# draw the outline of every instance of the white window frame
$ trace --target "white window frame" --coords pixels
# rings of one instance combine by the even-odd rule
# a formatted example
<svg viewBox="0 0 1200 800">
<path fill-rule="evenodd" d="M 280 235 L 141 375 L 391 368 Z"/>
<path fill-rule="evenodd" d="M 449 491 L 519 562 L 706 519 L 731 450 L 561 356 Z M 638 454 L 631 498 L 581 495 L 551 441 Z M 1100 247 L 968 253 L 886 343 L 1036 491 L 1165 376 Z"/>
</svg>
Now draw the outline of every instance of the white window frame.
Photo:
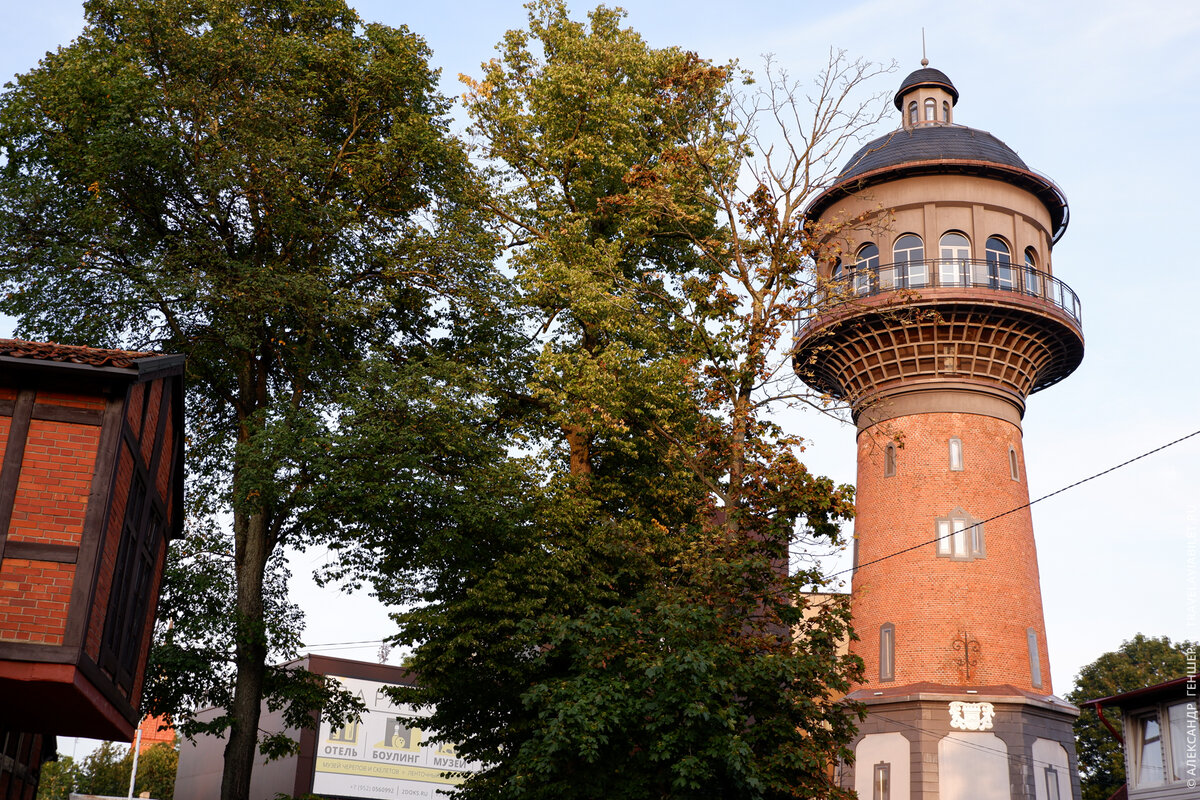
<svg viewBox="0 0 1200 800">
<path fill-rule="evenodd" d="M 1027 628 L 1027 647 L 1029 660 L 1031 679 L 1031 685 L 1036 688 L 1043 688 L 1043 681 L 1040 662 L 1040 650 L 1038 642 L 1038 635 L 1035 628 Z"/>
<path fill-rule="evenodd" d="M 893 245 L 893 260 L 897 273 L 897 283 L 902 287 L 919 288 L 928 285 L 928 273 L 924 257 L 924 242 L 918 234 L 907 232 L 897 238 Z"/>
<path fill-rule="evenodd" d="M 963 444 L 961 438 L 957 437 L 951 437 L 948 441 L 949 469 L 952 471 L 964 471 L 964 463 Z"/>
<path fill-rule="evenodd" d="M 1132 710 L 1125 714 L 1127 775 L 1131 789 L 1177 786 L 1189 780 L 1187 756 L 1189 711 L 1195 716 L 1197 707 L 1197 697 L 1187 697 Z M 1143 762 L 1146 748 L 1144 722 L 1152 718 L 1158 726 L 1157 742 L 1162 764 L 1161 780 L 1143 780 Z M 1172 710 L 1183 716 L 1184 724 L 1182 731 L 1171 728 Z M 1181 735 L 1184 741 L 1176 741 L 1176 737 Z"/>
<path fill-rule="evenodd" d="M 989 276 L 994 288 L 1010 291 L 1016 289 L 1013 268 L 1011 261 L 1011 249 L 1007 241 L 998 235 L 988 236 L 985 245 L 985 258 L 988 263 L 989 271 Z"/>
<path fill-rule="evenodd" d="M 966 234 L 955 230 L 944 232 L 939 241 L 939 283 L 943 286 L 956 286 L 971 285 L 967 275 L 970 271 L 971 243 Z"/>
<path fill-rule="evenodd" d="M 872 783 L 872 800 L 891 800 L 890 789 L 890 763 L 881 761 L 875 764 L 873 768 Z"/>
<path fill-rule="evenodd" d="M 881 624 L 879 636 L 880 646 L 879 678 L 880 682 L 890 682 L 895 680 L 895 626 L 891 623 Z"/>
<path fill-rule="evenodd" d="M 871 293 L 873 274 L 879 272 L 880 258 L 878 246 L 873 242 L 867 242 L 860 246 L 856 252 L 853 276 L 854 290 L 855 295 L 867 295 Z"/>
<path fill-rule="evenodd" d="M 1047 795 L 1048 800 L 1061 800 L 1060 795 L 1057 770 L 1051 765 L 1045 766 L 1044 774 L 1046 783 Z"/>
<path fill-rule="evenodd" d="M 987 557 L 983 524 L 965 512 L 961 507 L 957 507 L 946 516 L 935 519 L 936 541 L 935 545 L 937 557 L 960 561 L 971 561 Z"/>
<path fill-rule="evenodd" d="M 1037 296 L 1041 295 L 1041 283 L 1039 277 L 1036 250 L 1032 247 L 1027 247 L 1024 251 L 1024 289 L 1027 294 Z"/>
<path fill-rule="evenodd" d="M 1131 754 L 1132 768 L 1127 776 L 1131 787 L 1143 787 L 1164 786 L 1168 781 L 1168 767 L 1170 760 L 1166 745 L 1166 738 L 1159 707 L 1145 709 L 1132 716 L 1133 732 Z M 1146 749 L 1152 742 L 1156 742 L 1160 761 L 1159 776 L 1157 780 L 1150 776 L 1144 775 Z M 1146 724 L 1152 720 L 1158 729 L 1158 736 L 1148 740 L 1146 736 Z"/>
</svg>

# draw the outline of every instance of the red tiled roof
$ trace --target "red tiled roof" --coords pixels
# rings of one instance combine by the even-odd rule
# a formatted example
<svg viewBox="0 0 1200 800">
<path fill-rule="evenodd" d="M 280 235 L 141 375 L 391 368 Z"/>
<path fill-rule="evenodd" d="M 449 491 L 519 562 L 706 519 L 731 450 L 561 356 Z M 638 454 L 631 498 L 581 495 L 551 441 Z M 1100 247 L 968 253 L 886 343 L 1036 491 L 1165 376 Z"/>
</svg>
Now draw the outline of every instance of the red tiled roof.
<svg viewBox="0 0 1200 800">
<path fill-rule="evenodd" d="M 31 342 L 14 339 L 0 339 L 0 356 L 38 360 L 84 364 L 89 366 L 131 368 L 135 359 L 161 355 L 156 353 L 94 348 L 81 346 Z"/>
</svg>

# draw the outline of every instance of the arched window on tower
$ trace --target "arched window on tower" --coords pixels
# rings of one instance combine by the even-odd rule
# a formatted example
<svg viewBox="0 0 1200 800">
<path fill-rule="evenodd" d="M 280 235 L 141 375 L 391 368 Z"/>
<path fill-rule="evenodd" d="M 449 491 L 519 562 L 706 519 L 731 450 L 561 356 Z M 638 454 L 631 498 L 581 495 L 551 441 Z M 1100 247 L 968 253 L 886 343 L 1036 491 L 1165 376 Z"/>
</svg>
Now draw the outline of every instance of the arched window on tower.
<svg viewBox="0 0 1200 800">
<path fill-rule="evenodd" d="M 933 122 L 936 121 L 936 101 L 932 98 L 927 98 L 924 103 L 924 117 L 925 121 Z"/>
<path fill-rule="evenodd" d="M 1041 688 L 1043 684 L 1041 670 L 1037 631 L 1031 627 L 1027 629 L 1027 647 L 1029 659 L 1031 678 L 1031 684 L 1036 688 Z"/>
<path fill-rule="evenodd" d="M 914 100 L 909 103 L 908 109 L 909 113 L 909 122 L 910 126 L 916 125 L 918 121 L 918 103 Z"/>
<path fill-rule="evenodd" d="M 1037 266 L 1037 255 L 1034 247 L 1027 247 L 1024 252 L 1024 289 L 1026 293 L 1037 296 L 1041 294 L 1041 284 L 1040 277 Z"/>
<path fill-rule="evenodd" d="M 957 437 L 949 438 L 949 469 L 952 471 L 961 471 L 964 469 L 962 440 Z"/>
<path fill-rule="evenodd" d="M 1003 240 L 995 235 L 987 239 L 985 247 L 986 260 L 988 265 L 989 281 L 991 288 L 1012 291 L 1015 287 L 1009 245 Z"/>
<path fill-rule="evenodd" d="M 896 444 L 890 443 L 885 447 L 884 456 L 884 477 L 893 477 L 896 473 Z"/>
<path fill-rule="evenodd" d="M 873 243 L 868 243 L 860 247 L 856 254 L 853 285 L 855 294 L 865 295 L 870 293 L 872 285 L 872 278 L 879 270 L 880 260 L 878 247 Z"/>
<path fill-rule="evenodd" d="M 923 240 L 917 235 L 912 233 L 905 233 L 896 240 L 893 249 L 893 257 L 896 285 L 900 288 L 912 287 L 916 288 L 928 285 L 928 273 L 924 258 Z"/>
<path fill-rule="evenodd" d="M 895 676 L 895 629 L 893 623 L 886 623 L 881 626 L 879 640 L 880 644 L 879 663 L 880 670 L 879 677 L 880 682 L 893 681 Z"/>
<path fill-rule="evenodd" d="M 1011 479 L 1020 482 L 1020 476 L 1019 463 L 1017 453 L 1014 447 L 1010 446 L 1008 452 Z"/>
<path fill-rule="evenodd" d="M 831 266 L 830 279 L 830 284 L 826 291 L 820 292 L 814 299 L 814 305 L 819 306 L 830 297 L 836 298 L 842 295 L 845 290 L 846 270 L 840 257 L 835 258 Z"/>
<path fill-rule="evenodd" d="M 942 235 L 939 244 L 939 284 L 943 286 L 957 286 L 968 285 L 969 275 L 970 243 L 965 234 L 955 231 L 951 231 Z"/>
<path fill-rule="evenodd" d="M 942 106 L 942 120 L 945 124 L 950 122 L 950 105 L 948 101 L 943 101 Z"/>
</svg>

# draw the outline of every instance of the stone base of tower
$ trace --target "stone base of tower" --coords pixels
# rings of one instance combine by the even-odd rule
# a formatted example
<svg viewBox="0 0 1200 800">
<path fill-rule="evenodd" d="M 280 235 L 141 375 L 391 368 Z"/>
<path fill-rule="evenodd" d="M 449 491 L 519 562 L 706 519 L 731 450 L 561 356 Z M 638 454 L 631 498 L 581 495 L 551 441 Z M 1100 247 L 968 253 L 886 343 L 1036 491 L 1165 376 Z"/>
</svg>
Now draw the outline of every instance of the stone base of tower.
<svg viewBox="0 0 1200 800">
<path fill-rule="evenodd" d="M 1032 695 L 1009 686 L 955 687 L 921 683 L 878 691 L 863 690 L 848 697 L 867 706 L 867 715 L 852 746 L 856 762 L 841 766 L 841 787 L 856 790 L 861 800 L 1077 800 L 1081 797 L 1073 725 L 1079 713 L 1075 707 L 1054 696 Z"/>
</svg>

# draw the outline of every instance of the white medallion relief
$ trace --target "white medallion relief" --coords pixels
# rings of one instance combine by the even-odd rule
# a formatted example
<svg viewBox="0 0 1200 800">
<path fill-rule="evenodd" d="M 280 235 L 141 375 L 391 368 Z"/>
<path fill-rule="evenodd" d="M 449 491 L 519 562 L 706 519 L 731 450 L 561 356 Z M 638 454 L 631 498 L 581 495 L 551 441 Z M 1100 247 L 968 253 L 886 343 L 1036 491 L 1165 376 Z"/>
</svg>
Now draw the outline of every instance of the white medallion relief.
<svg viewBox="0 0 1200 800">
<path fill-rule="evenodd" d="M 991 703 L 983 702 L 972 703 L 959 701 L 949 702 L 949 710 L 951 718 L 951 727 L 962 730 L 975 731 L 988 730 L 993 727 L 994 707 Z"/>
</svg>

